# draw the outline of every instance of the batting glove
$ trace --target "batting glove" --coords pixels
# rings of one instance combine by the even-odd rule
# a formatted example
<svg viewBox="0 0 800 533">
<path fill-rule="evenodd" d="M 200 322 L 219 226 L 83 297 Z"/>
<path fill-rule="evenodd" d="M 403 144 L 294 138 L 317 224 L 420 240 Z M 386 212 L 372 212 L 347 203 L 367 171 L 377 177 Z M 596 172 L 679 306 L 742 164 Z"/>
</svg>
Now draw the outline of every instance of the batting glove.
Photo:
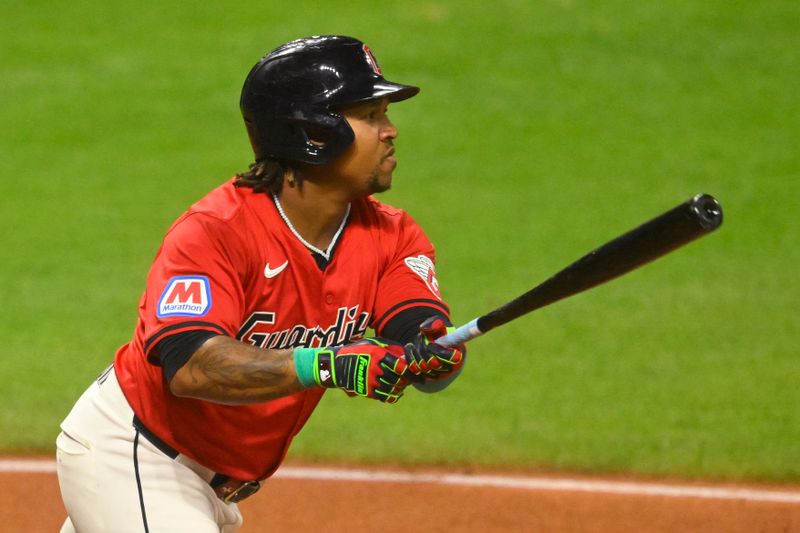
<svg viewBox="0 0 800 533">
<path fill-rule="evenodd" d="M 404 376 L 407 367 L 402 345 L 380 338 L 366 338 L 347 345 L 323 348 L 299 348 L 294 350 L 294 362 L 299 381 L 306 387 L 319 386 L 329 388 L 340 388 L 351 396 L 362 396 L 388 403 L 394 403 L 399 400 L 409 382 Z"/>
<path fill-rule="evenodd" d="M 434 380 L 441 380 L 452 377 L 460 370 L 464 363 L 466 356 L 466 347 L 462 345 L 454 347 L 446 347 L 433 342 L 455 328 L 449 328 L 444 320 L 439 317 L 431 317 L 423 322 L 420 326 L 420 332 L 413 342 L 405 345 L 405 353 L 408 364 L 408 372 L 416 377 L 415 381 Z"/>
</svg>

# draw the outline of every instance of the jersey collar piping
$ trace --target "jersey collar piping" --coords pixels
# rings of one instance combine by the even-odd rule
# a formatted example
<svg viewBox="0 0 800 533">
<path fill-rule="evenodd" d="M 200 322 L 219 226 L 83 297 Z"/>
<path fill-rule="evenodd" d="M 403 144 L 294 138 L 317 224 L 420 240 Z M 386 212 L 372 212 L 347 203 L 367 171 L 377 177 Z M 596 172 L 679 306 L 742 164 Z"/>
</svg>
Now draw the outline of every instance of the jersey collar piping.
<svg viewBox="0 0 800 533">
<path fill-rule="evenodd" d="M 313 252 L 322 256 L 325 260 L 329 262 L 333 251 L 338 240 L 346 225 L 351 209 L 351 204 L 348 205 L 344 216 L 339 227 L 333 237 L 327 249 L 323 251 L 307 242 L 294 227 L 289 219 L 286 215 L 277 196 L 273 194 L 272 197 L 276 207 L 282 219 L 295 237 L 307 248 Z"/>
</svg>

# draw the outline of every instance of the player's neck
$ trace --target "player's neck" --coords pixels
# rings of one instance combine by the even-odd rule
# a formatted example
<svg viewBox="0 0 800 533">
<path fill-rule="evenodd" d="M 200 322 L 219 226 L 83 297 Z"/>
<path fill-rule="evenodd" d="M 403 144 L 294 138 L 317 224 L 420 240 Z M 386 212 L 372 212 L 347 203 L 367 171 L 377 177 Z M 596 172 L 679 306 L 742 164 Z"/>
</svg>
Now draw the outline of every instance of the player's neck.
<svg viewBox="0 0 800 533">
<path fill-rule="evenodd" d="M 300 234 L 304 240 L 313 246 L 322 250 L 326 250 L 340 227 L 344 218 L 347 214 L 350 201 L 346 198 L 337 199 L 335 195 L 327 194 L 307 182 L 301 186 L 285 187 L 277 196 L 284 214 L 296 232 Z"/>
</svg>

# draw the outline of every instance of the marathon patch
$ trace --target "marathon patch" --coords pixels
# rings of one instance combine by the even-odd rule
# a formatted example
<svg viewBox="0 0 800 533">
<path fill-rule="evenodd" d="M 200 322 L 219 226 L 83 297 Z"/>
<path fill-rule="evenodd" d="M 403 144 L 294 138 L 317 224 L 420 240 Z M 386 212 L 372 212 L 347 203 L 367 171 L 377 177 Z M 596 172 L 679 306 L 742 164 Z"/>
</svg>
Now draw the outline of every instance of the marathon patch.
<svg viewBox="0 0 800 533">
<path fill-rule="evenodd" d="M 159 300 L 157 314 L 158 318 L 174 316 L 205 316 L 211 308 L 211 296 L 208 278 L 204 276 L 177 276 L 170 279 Z"/>
<path fill-rule="evenodd" d="M 407 257 L 404 261 L 407 266 L 414 272 L 423 279 L 428 288 L 437 298 L 441 299 L 438 281 L 435 274 L 434 264 L 431 259 L 424 255 L 420 255 L 415 257 Z"/>
</svg>

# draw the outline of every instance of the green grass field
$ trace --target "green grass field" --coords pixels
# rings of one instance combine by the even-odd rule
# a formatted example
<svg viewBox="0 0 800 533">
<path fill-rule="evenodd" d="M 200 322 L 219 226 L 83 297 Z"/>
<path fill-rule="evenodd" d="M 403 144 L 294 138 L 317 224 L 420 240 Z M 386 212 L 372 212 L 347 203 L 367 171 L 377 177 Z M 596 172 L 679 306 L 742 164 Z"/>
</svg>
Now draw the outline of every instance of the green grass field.
<svg viewBox="0 0 800 533">
<path fill-rule="evenodd" d="M 329 393 L 292 450 L 291 457 L 317 460 L 540 468 L 571 471 L 800 482 L 800 365 L 796 345 L 800 331 L 800 222 L 800 4 L 789 0 L 632 3 L 619 1 L 475 2 L 416 0 L 386 4 L 362 1 L 308 3 L 308 13 L 284 2 L 228 3 L 8 1 L 0 9 L 0 214 L 4 254 L 0 264 L 1 452 L 51 452 L 58 424 L 82 390 L 131 335 L 145 273 L 167 226 L 192 202 L 250 162 L 250 150 L 238 110 L 238 94 L 246 72 L 263 53 L 288 39 L 318 33 L 350 33 L 370 43 L 389 78 L 423 86 L 421 95 L 390 110 L 400 132 L 395 187 L 382 198 L 411 212 L 438 246 L 439 277 L 457 323 L 467 321 L 538 283 L 591 249 L 699 192 L 714 193 L 726 209 L 721 231 L 624 278 L 539 311 L 471 343 L 469 365 L 457 383 L 439 395 L 408 394 L 396 407 Z"/>
</svg>

